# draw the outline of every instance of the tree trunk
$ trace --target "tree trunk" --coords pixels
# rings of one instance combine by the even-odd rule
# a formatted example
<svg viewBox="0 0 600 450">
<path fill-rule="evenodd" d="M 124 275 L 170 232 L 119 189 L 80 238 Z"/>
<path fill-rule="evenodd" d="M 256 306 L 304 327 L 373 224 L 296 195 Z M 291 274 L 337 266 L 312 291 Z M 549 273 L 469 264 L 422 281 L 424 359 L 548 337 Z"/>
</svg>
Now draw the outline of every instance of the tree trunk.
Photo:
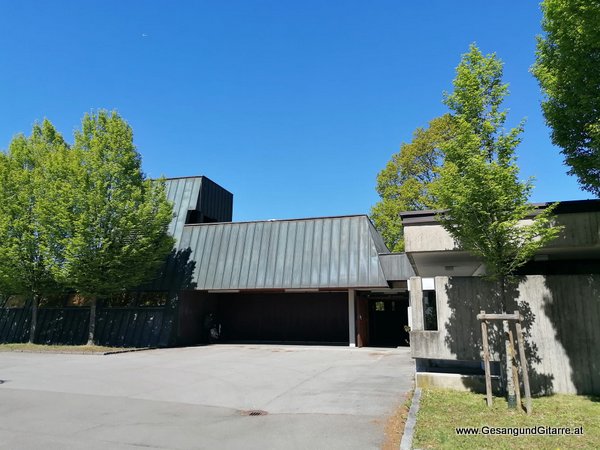
<svg viewBox="0 0 600 450">
<path fill-rule="evenodd" d="M 508 406 L 511 409 L 516 409 L 517 405 L 516 403 L 515 382 L 512 369 L 512 355 L 509 331 L 509 323 L 507 320 L 503 320 L 503 329 L 505 340 L 505 363 L 506 385 L 506 390 Z M 508 309 L 506 303 L 506 280 L 504 276 L 501 276 L 500 280 L 501 290 L 502 313 L 506 314 Z"/>
<path fill-rule="evenodd" d="M 95 333 L 96 317 L 96 313 L 97 301 L 96 297 L 91 298 L 90 309 L 89 326 L 88 333 L 88 340 L 87 345 L 94 345 Z"/>
<path fill-rule="evenodd" d="M 38 306 L 39 298 L 38 294 L 34 293 L 32 301 L 31 310 L 31 321 L 30 326 L 29 343 L 34 343 L 35 341 L 36 330 L 37 326 Z"/>
</svg>

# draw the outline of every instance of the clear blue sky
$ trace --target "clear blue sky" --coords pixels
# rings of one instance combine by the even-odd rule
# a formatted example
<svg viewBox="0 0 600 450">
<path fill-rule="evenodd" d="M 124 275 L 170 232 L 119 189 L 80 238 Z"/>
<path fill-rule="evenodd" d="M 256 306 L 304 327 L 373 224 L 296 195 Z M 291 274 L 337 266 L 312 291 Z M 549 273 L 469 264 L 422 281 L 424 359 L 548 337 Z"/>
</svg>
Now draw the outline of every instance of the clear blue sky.
<svg viewBox="0 0 600 450">
<path fill-rule="evenodd" d="M 341 1 L 308 0 L 182 1 L 121 0 L 40 2 L 0 0 L 0 148 L 5 149 L 16 132 L 29 133 L 33 122 L 48 117 L 70 142 L 84 112 L 101 108 L 116 109 L 131 124 L 147 175 L 182 176 L 204 174 L 234 193 L 234 220 L 248 220 L 367 213 L 378 198 L 374 189 L 376 175 L 403 141 L 409 141 L 413 130 L 445 112 L 441 92 L 450 90 L 455 66 L 474 40 L 485 53 L 496 52 L 505 62 L 505 79 L 510 85 L 510 124 L 527 117 L 526 132 L 518 153 L 522 176 L 537 177 L 532 201 L 579 199 L 591 197 L 580 190 L 574 177 L 567 176 L 558 150 L 552 146 L 540 109 L 540 91 L 529 69 L 534 60 L 535 35 L 540 33 L 541 14 L 536 1 Z"/>
</svg>

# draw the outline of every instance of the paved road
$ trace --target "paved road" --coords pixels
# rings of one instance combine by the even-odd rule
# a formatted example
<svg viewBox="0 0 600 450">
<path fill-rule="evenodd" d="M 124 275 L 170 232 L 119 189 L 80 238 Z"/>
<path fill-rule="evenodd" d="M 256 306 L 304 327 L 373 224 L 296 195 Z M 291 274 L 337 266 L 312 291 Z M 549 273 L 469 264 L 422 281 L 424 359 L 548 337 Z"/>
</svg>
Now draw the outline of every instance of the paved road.
<svg viewBox="0 0 600 450">
<path fill-rule="evenodd" d="M 359 449 L 380 448 L 385 420 L 412 386 L 414 366 L 407 349 L 354 349 L 342 347 L 259 346 L 245 345 L 217 345 L 204 347 L 165 349 L 104 356 L 18 353 L 0 353 L 0 419 L 0 449 L 131 449 L 135 448 L 202 449 Z M 253 409 L 268 411 L 264 416 L 245 416 L 240 412 Z"/>
</svg>

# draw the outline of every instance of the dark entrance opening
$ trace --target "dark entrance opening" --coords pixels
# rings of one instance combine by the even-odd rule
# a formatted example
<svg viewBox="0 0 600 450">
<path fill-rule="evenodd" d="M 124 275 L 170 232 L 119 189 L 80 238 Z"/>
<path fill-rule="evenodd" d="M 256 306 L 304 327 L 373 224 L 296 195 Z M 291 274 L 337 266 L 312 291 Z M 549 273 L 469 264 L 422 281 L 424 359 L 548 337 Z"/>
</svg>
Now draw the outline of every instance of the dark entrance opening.
<svg viewBox="0 0 600 450">
<path fill-rule="evenodd" d="M 408 317 L 408 293 L 390 294 L 391 295 L 371 293 L 367 295 L 369 311 L 369 346 L 382 347 L 388 347 L 409 346 Z"/>
</svg>

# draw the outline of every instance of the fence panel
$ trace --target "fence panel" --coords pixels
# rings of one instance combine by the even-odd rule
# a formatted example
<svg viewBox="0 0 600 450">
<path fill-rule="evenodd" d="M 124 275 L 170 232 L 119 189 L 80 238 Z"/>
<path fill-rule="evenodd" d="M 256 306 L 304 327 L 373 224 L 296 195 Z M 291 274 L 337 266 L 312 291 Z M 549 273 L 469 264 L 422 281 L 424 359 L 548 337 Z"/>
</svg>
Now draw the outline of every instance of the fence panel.
<svg viewBox="0 0 600 450">
<path fill-rule="evenodd" d="M 172 328 L 174 324 L 174 310 L 163 307 L 137 307 L 133 308 L 98 308 L 96 315 L 96 343 L 100 345 L 119 347 L 165 347 L 171 345 Z M 39 308 L 38 313 L 38 319 L 35 342 L 45 344 L 82 345 L 86 343 L 89 325 L 89 307 L 66 307 L 62 308 Z M 31 312 L 30 308 L 0 308 L 0 343 L 23 343 L 28 341 L 29 337 Z"/>
<path fill-rule="evenodd" d="M 0 343 L 23 343 L 28 341 L 30 328 L 30 308 L 0 308 Z"/>
</svg>

